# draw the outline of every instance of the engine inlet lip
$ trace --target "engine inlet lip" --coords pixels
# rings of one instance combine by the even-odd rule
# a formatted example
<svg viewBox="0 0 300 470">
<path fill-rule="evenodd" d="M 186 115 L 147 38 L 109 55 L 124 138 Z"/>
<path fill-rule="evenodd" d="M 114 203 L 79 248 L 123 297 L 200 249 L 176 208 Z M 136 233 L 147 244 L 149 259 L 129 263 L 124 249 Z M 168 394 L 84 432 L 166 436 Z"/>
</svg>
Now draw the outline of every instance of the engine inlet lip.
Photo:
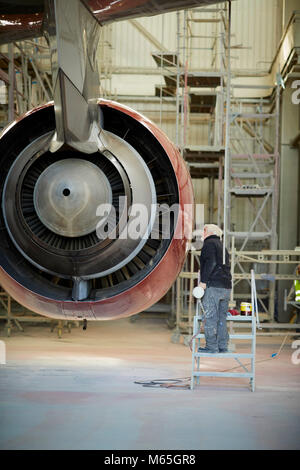
<svg viewBox="0 0 300 470">
<path fill-rule="evenodd" d="M 185 169 L 180 160 L 177 150 L 160 131 L 157 127 L 136 112 L 116 103 L 101 99 L 99 105 L 103 113 L 102 127 L 128 142 L 142 157 L 151 172 L 160 204 L 165 203 L 169 205 L 176 204 L 182 205 L 182 201 L 192 202 L 188 196 L 188 187 L 186 191 Z M 155 273 L 161 270 L 160 266 L 167 266 L 170 260 L 174 260 L 174 249 L 179 263 L 182 257 L 182 243 L 172 239 L 178 226 L 176 217 L 171 222 L 170 238 L 166 239 L 148 240 L 146 250 L 152 246 L 153 254 L 147 258 L 145 249 L 137 258 L 144 261 L 144 267 L 140 267 L 134 259 L 123 269 L 111 275 L 96 279 L 91 284 L 92 289 L 87 303 L 77 302 L 75 307 L 80 310 L 80 304 L 88 304 L 97 319 L 102 318 L 102 306 L 106 307 L 110 300 L 118 302 L 115 307 L 117 312 L 123 311 L 124 304 L 123 299 L 128 299 L 127 303 L 129 306 L 136 301 L 130 295 L 141 292 L 138 285 L 147 286 L 151 291 L 151 283 L 158 278 L 158 284 L 163 285 Z M 47 299 L 44 311 L 45 315 L 50 314 L 66 316 L 68 310 L 62 309 L 62 304 L 67 303 L 69 315 L 73 315 L 70 289 L 71 281 L 61 276 L 55 278 L 44 271 L 36 267 L 23 256 L 12 241 L 5 224 L 3 211 L 0 212 L 0 221 L 2 228 L 0 243 L 0 264 L 2 269 L 23 293 L 27 288 L 31 299 L 36 299 L 36 305 L 28 308 L 34 309 L 38 304 L 41 314 L 43 300 Z M 0 159 L 2 166 L 0 177 L 0 185 L 1 197 L 8 172 L 22 151 L 27 147 L 29 143 L 55 129 L 53 103 L 29 112 L 24 118 L 18 119 L 10 129 L 3 133 L 0 141 L 1 151 Z M 166 271 L 164 277 L 172 276 L 172 272 Z M 108 315 L 115 319 L 116 312 Z M 2 279 L 5 284 L 5 274 Z M 160 291 L 162 295 L 166 291 Z"/>
</svg>

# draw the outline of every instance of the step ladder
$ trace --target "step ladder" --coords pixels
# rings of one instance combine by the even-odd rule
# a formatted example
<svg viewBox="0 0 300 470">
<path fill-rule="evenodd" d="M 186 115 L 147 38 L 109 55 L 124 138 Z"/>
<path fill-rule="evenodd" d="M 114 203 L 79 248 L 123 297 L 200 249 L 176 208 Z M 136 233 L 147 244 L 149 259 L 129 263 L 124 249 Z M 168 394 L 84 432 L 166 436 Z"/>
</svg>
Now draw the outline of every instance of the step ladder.
<svg viewBox="0 0 300 470">
<path fill-rule="evenodd" d="M 253 392 L 255 391 L 255 368 L 256 346 L 256 327 L 260 328 L 257 307 L 257 302 L 254 273 L 252 269 L 251 274 L 251 287 L 252 315 L 247 316 L 241 315 L 235 316 L 228 314 L 227 321 L 232 322 L 248 322 L 251 327 L 251 333 L 245 334 L 229 334 L 230 340 L 234 339 L 251 340 L 251 353 L 240 353 L 236 352 L 218 353 L 212 353 L 198 352 L 201 339 L 206 337 L 200 331 L 201 323 L 205 314 L 201 300 L 197 298 L 196 307 L 196 315 L 194 316 L 193 327 L 192 350 L 192 371 L 190 388 L 193 390 L 195 385 L 200 385 L 200 377 L 205 377 L 209 376 L 214 377 L 249 378 L 250 387 Z M 201 364 L 200 359 L 204 357 L 223 358 L 234 358 L 244 370 L 244 372 L 232 372 L 202 371 L 200 368 Z M 251 367 L 249 370 L 239 359 L 251 359 Z"/>
</svg>

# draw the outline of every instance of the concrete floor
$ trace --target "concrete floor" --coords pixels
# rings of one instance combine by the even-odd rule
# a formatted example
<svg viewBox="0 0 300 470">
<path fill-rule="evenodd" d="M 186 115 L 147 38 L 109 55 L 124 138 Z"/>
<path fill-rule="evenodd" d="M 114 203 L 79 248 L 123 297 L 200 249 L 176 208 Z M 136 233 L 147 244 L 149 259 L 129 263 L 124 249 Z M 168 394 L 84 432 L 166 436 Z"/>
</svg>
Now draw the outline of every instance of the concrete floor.
<svg viewBox="0 0 300 470">
<path fill-rule="evenodd" d="M 258 449 L 300 449 L 300 366 L 292 363 L 292 340 L 288 340 L 277 358 L 257 363 L 256 390 L 253 394 L 249 388 L 248 379 L 203 378 L 201 385 L 192 391 L 184 388 L 147 388 L 133 382 L 169 378 L 187 378 L 191 372 L 191 354 L 188 347 L 170 342 L 172 331 L 167 328 L 163 319 L 144 317 L 133 323 L 128 319 L 110 322 L 90 322 L 86 331 L 74 327 L 71 333 L 65 332 L 60 340 L 47 326 L 25 326 L 25 333 L 14 330 L 10 338 L 6 338 L 1 324 L 0 339 L 6 343 L 7 363 L 0 366 L 0 449 L 66 449 L 144 450 Z M 271 354 L 278 351 L 283 337 L 259 337 L 257 343 L 257 362 L 270 358 Z M 223 370 L 236 366 L 234 359 L 203 359 L 203 366 Z M 243 350 L 243 345 L 236 345 Z"/>
</svg>

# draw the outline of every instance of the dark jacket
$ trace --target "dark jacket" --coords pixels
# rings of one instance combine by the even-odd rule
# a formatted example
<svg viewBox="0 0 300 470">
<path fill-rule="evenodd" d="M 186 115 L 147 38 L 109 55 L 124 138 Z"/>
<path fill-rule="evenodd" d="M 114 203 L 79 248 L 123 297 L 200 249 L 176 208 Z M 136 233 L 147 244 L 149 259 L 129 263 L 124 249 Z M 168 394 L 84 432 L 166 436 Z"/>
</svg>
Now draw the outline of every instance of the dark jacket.
<svg viewBox="0 0 300 470">
<path fill-rule="evenodd" d="M 219 237 L 212 235 L 205 239 L 201 252 L 200 261 L 200 266 L 201 282 L 206 283 L 208 287 L 215 287 L 231 289 L 232 286 L 229 259 L 227 248 L 225 254 L 225 265 L 223 265 L 223 245 Z"/>
</svg>

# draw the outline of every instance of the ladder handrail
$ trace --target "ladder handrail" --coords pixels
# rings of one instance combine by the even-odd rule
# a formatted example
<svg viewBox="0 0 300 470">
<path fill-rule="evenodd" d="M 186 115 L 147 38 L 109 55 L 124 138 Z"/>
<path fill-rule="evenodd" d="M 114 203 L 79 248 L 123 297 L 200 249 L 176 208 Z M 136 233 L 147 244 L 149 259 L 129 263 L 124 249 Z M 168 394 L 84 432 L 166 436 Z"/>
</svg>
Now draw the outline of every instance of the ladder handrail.
<svg viewBox="0 0 300 470">
<path fill-rule="evenodd" d="M 201 327 L 200 322 L 205 320 L 205 312 L 200 298 L 196 300 L 196 310 L 193 322 L 193 336 L 191 341 L 192 345 L 192 369 L 191 384 L 190 388 L 194 389 L 194 378 L 196 377 L 199 384 L 199 376 L 230 377 L 245 377 L 250 378 L 251 391 L 255 391 L 255 367 L 256 345 L 256 328 L 262 329 L 261 328 L 259 321 L 257 300 L 254 270 L 251 270 L 251 290 L 252 314 L 248 316 L 246 315 L 227 316 L 226 320 L 231 322 L 236 321 L 251 322 L 251 334 L 229 334 L 229 338 L 243 339 L 247 339 L 251 340 L 251 353 L 236 353 L 232 352 L 228 353 L 208 353 L 198 352 L 198 348 L 196 345 L 196 340 L 200 345 L 200 338 L 204 338 L 205 336 L 201 331 Z M 251 358 L 251 371 L 242 373 L 238 372 L 232 372 L 200 371 L 200 357 L 219 357 L 223 358 L 228 357 L 234 358 L 245 370 L 245 367 L 238 358 L 244 358 L 248 357 Z M 198 314 L 201 308 L 203 315 Z M 197 364 L 197 367 L 195 371 L 195 364 Z"/>
</svg>

